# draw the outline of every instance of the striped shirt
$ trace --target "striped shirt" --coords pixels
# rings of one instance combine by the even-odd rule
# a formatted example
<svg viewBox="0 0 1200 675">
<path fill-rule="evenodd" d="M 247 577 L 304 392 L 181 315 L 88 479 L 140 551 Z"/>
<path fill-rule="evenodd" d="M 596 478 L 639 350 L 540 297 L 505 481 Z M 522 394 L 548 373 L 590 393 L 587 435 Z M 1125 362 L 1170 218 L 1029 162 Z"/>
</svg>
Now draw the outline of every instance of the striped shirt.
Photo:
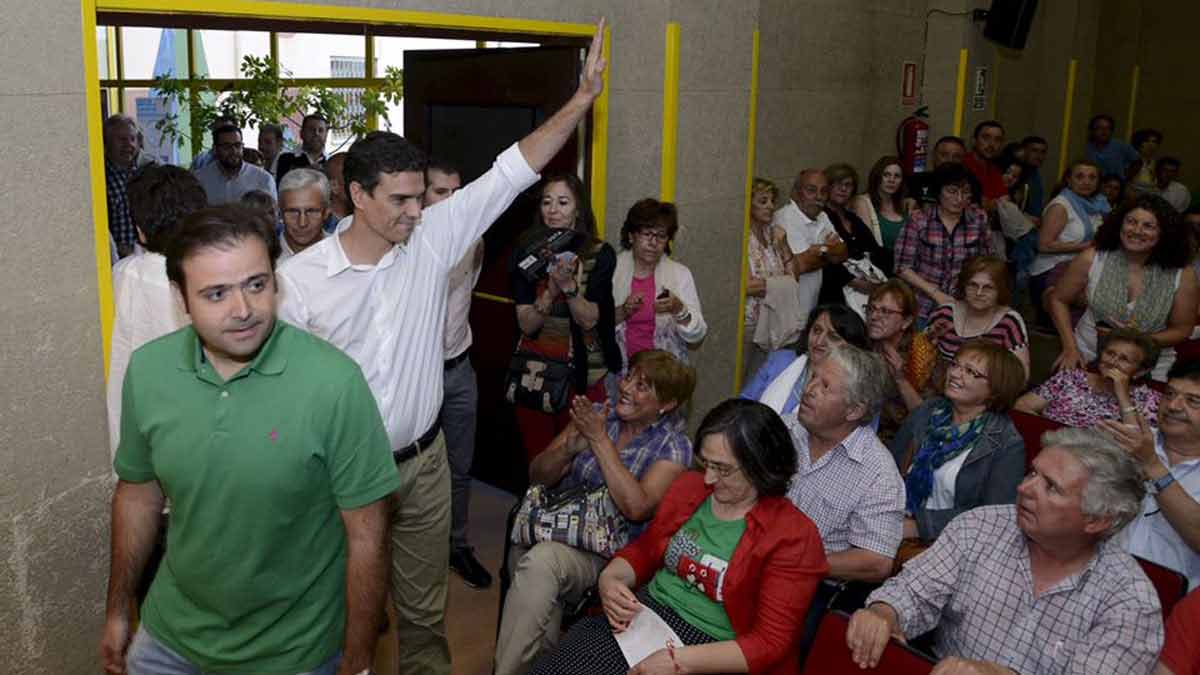
<svg viewBox="0 0 1200 675">
<path fill-rule="evenodd" d="M 940 305 L 930 315 L 926 331 L 936 345 L 940 358 L 945 361 L 953 360 L 958 351 L 964 343 L 970 340 L 981 338 L 995 343 L 1010 351 L 1017 351 L 1028 348 L 1028 334 L 1022 317 L 1013 309 L 1007 308 L 986 331 L 973 335 L 964 335 L 965 309 L 960 302 L 953 305 Z"/>
<path fill-rule="evenodd" d="M 896 610 L 901 631 L 910 638 L 938 628 L 935 651 L 942 658 L 952 656 L 995 663 L 1022 674 L 1149 673 L 1154 667 L 1163 639 L 1162 615 L 1156 591 L 1136 562 L 1113 537 L 1101 543 L 1084 570 L 1061 581 L 1037 596 L 1034 592 L 1028 544 L 1016 521 L 1015 505 L 981 506 L 954 519 L 925 553 L 909 561 L 900 572 L 868 597 L 867 604 L 882 602 Z"/>
</svg>

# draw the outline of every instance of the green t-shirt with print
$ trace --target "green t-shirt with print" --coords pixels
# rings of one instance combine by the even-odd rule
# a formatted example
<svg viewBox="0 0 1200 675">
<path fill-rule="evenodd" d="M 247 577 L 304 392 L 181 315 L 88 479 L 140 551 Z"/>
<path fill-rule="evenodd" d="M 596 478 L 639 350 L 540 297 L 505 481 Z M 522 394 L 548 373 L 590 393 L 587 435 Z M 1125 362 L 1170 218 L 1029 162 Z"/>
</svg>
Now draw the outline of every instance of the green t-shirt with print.
<svg viewBox="0 0 1200 675">
<path fill-rule="evenodd" d="M 191 325 L 135 350 L 124 381 L 120 441 L 114 465 L 120 479 L 136 483 L 158 480 L 171 506 L 166 553 L 142 609 L 143 624 L 154 637 L 204 671 L 292 675 L 314 669 L 337 653 L 344 640 L 346 536 L 340 512 L 365 506 L 390 494 L 400 483 L 378 408 L 358 365 L 334 346 L 278 320 L 255 360 L 226 382 L 206 359 Z"/>
<path fill-rule="evenodd" d="M 746 528 L 745 519 L 725 521 L 717 518 L 711 510 L 711 495 L 671 538 L 664 554 L 664 565 L 655 575 L 648 586 L 648 591 L 654 599 L 670 607 L 689 623 L 717 640 L 733 640 L 735 634 L 723 605 L 725 575 L 734 552 Z"/>
</svg>

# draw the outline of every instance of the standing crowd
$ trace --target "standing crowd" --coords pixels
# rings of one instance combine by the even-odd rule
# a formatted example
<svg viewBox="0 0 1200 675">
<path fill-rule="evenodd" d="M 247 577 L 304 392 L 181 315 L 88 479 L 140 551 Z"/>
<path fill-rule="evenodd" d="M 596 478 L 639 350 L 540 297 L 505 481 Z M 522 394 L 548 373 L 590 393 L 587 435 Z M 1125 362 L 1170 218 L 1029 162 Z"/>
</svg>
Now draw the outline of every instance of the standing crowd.
<svg viewBox="0 0 1200 675">
<path fill-rule="evenodd" d="M 834 610 L 851 611 L 843 649 L 860 667 L 875 668 L 893 639 L 926 649 L 938 673 L 1200 673 L 1200 594 L 1165 596 L 1146 571 L 1176 575 L 1194 589 L 1200 579 L 1200 363 L 1185 356 L 1198 316 L 1196 241 L 1200 219 L 1157 130 L 1139 130 L 1130 146 L 1112 138 L 1112 118 L 1095 116 L 1086 152 L 1048 192 L 1040 171 L 1048 143 L 1037 135 L 1008 146 L 1000 123 L 981 122 L 970 141 L 945 136 L 933 146 L 931 171 L 914 173 L 899 156 L 880 157 L 864 182 L 849 163 L 800 170 L 787 195 L 765 178 L 752 182 L 742 360 L 747 379 L 740 395 L 703 412 L 690 405 L 697 379 L 694 352 L 708 333 L 696 277 L 670 250 L 683 225 L 674 204 L 646 198 L 627 209 L 616 248 L 602 239 L 583 183 L 574 174 L 539 174 L 573 134 L 601 91 L 605 64 L 594 39 L 575 95 L 544 124 L 500 154 L 489 171 L 465 185 L 453 162 L 432 158 L 395 133 L 371 132 L 342 153 L 325 156 L 327 120 L 306 116 L 297 153 L 282 152 L 282 128 L 263 124 L 258 151 L 245 148 L 236 122 L 219 119 L 191 169 L 141 163 L 136 123 L 117 114 L 103 125 L 115 302 L 108 408 L 115 473 L 110 577 L 100 654 L 106 672 L 159 675 L 235 672 L 337 675 L 370 673 L 380 632 L 393 615 L 400 673 L 450 673 L 445 614 L 449 570 L 479 589 L 494 581 L 470 545 L 467 517 L 478 398 L 467 315 L 483 261 L 482 235 L 525 189 L 541 190 L 534 224 L 520 236 L 509 268 L 519 334 L 505 384 L 529 463 L 530 488 L 510 516 L 495 660 L 496 674 L 801 672 L 821 622 Z M 1032 387 L 1031 337 L 1016 298 L 1029 298 L 1039 330 L 1062 341 L 1052 376 Z M 673 637 L 638 653 L 632 643 L 657 630 Z M 1032 418 L 1053 429 L 1032 443 L 1022 431 Z"/>
</svg>

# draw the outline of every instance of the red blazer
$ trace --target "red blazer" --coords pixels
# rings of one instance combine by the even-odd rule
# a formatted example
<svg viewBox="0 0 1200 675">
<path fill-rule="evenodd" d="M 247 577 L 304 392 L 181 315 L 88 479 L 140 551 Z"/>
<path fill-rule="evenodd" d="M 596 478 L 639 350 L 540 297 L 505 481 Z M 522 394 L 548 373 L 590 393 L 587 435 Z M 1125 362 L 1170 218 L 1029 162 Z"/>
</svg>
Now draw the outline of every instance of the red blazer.
<svg viewBox="0 0 1200 675">
<path fill-rule="evenodd" d="M 733 554 L 724 583 L 724 606 L 736 635 L 735 639 L 749 665 L 749 672 L 776 675 L 799 675 L 798 643 L 810 601 L 818 585 L 829 569 L 817 527 L 785 497 L 767 497 L 760 499 L 746 516 L 746 529 Z M 688 471 L 675 480 L 662 500 L 650 525 L 638 539 L 618 552 L 635 570 L 638 586 L 646 584 L 662 566 L 665 551 L 670 539 L 712 492 L 700 472 Z"/>
</svg>

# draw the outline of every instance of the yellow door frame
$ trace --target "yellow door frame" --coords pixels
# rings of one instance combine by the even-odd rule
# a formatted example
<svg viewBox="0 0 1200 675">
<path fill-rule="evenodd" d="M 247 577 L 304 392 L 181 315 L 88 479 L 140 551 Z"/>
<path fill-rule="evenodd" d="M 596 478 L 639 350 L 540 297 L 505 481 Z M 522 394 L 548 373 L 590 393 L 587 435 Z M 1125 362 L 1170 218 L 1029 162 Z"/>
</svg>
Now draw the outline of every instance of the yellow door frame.
<svg viewBox="0 0 1200 675">
<path fill-rule="evenodd" d="M 591 37 L 595 27 L 589 24 L 401 10 L 236 0 L 81 0 L 82 27 L 88 142 L 98 290 L 104 366 L 107 378 L 114 308 L 108 236 L 107 205 L 104 170 L 99 69 L 96 36 L 96 16 L 98 11 L 136 13 L 217 15 L 231 17 L 365 23 L 431 28 L 553 36 Z M 598 226 L 603 229 L 604 199 L 606 194 L 608 102 L 608 74 L 606 70 L 604 91 L 594 104 L 592 130 L 591 191 L 594 211 L 598 217 Z M 611 62 L 611 33 L 607 30 L 604 39 L 604 55 Z"/>
</svg>

